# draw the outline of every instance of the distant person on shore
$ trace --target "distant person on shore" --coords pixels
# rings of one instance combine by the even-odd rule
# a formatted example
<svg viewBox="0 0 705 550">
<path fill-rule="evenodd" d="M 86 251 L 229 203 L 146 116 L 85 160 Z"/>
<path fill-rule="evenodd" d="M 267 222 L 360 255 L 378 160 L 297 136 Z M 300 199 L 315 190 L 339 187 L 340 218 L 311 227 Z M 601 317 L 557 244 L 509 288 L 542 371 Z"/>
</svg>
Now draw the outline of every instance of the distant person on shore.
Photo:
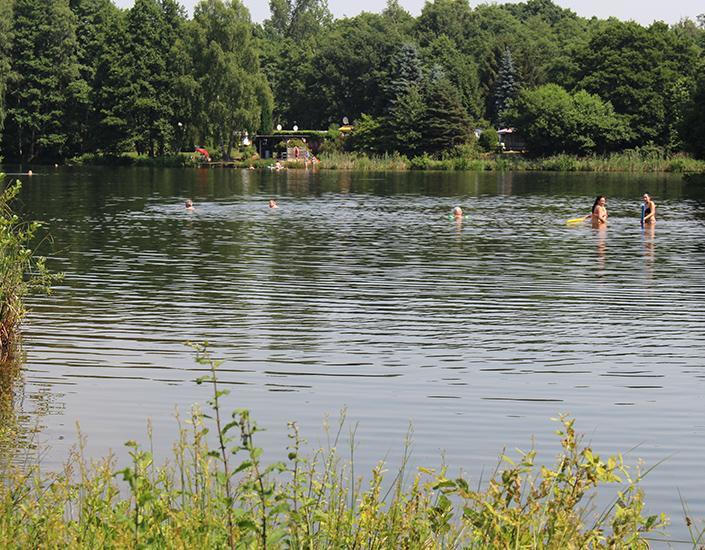
<svg viewBox="0 0 705 550">
<path fill-rule="evenodd" d="M 279 208 L 277 203 L 275 199 L 269 199 L 268 203 L 268 207 L 271 209 L 274 209 Z"/>
<path fill-rule="evenodd" d="M 656 220 L 656 206 L 649 193 L 644 193 L 642 199 L 643 199 L 642 212 L 642 217 L 641 222 L 642 226 L 646 224 L 655 224 Z"/>
<path fill-rule="evenodd" d="M 463 212 L 461 208 L 462 207 L 457 206 L 453 208 L 452 213 L 453 217 L 457 220 L 462 220 L 463 218 Z"/>
<path fill-rule="evenodd" d="M 190 199 L 186 199 L 185 202 L 185 208 L 187 211 L 191 211 L 195 210 L 194 206 L 193 205 L 193 201 Z"/>
<path fill-rule="evenodd" d="M 585 216 L 585 219 L 591 219 L 592 226 L 593 228 L 606 227 L 608 215 L 606 207 L 606 197 L 601 195 L 596 197 L 591 213 Z"/>
</svg>

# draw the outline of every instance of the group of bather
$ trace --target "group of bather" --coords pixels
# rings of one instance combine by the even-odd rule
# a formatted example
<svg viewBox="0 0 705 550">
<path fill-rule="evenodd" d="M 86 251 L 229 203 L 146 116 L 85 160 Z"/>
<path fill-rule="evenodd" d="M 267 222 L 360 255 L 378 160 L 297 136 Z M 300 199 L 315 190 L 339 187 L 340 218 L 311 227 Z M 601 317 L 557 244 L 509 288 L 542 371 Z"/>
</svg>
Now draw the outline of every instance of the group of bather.
<svg viewBox="0 0 705 550">
<path fill-rule="evenodd" d="M 585 220 L 591 220 L 591 224 L 595 228 L 603 227 L 607 225 L 608 213 L 606 207 L 607 198 L 603 195 L 598 195 L 595 200 L 591 212 L 584 217 Z M 656 223 L 656 206 L 649 193 L 644 193 L 642 198 L 643 202 L 641 221 L 642 225 L 648 225 Z M 452 217 L 457 220 L 462 220 L 464 216 L 463 212 L 460 206 L 455 206 L 452 211 Z M 194 210 L 193 202 L 190 198 L 185 201 L 185 208 L 188 210 Z M 272 209 L 279 208 L 275 199 L 268 200 L 268 208 Z"/>
<path fill-rule="evenodd" d="M 608 213 L 606 207 L 607 198 L 603 195 L 598 195 L 595 200 L 590 214 L 587 214 L 584 219 L 590 220 L 593 228 L 605 227 L 607 223 Z M 646 225 L 656 224 L 656 206 L 649 193 L 644 193 L 642 197 L 643 203 L 642 207 L 641 224 Z"/>
</svg>

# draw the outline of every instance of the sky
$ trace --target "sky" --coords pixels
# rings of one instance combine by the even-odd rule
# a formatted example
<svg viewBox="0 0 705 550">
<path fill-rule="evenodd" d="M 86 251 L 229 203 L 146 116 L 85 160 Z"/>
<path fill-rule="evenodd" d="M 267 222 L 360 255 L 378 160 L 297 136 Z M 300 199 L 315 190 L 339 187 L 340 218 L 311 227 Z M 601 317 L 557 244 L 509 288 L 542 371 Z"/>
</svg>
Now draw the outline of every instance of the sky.
<svg viewBox="0 0 705 550">
<path fill-rule="evenodd" d="M 575 11 L 579 16 L 605 18 L 613 16 L 623 20 L 632 19 L 646 26 L 656 20 L 662 20 L 670 24 L 674 23 L 685 17 L 695 18 L 698 14 L 705 13 L 705 4 L 700 0 L 581 0 L 557 0 L 556 4 Z M 347 0 L 328 0 L 329 8 L 336 18 L 356 15 L 362 11 L 378 12 L 383 10 L 387 0 L 358 0 L 354 3 Z M 260 22 L 269 17 L 269 0 L 243 0 L 250 11 L 253 21 Z M 424 0 L 400 0 L 399 4 L 416 17 L 419 14 L 425 2 Z M 198 0 L 180 0 L 190 13 Z M 133 0 L 114 0 L 119 7 L 131 7 Z M 483 2 L 471 0 L 470 3 L 473 7 Z"/>
</svg>

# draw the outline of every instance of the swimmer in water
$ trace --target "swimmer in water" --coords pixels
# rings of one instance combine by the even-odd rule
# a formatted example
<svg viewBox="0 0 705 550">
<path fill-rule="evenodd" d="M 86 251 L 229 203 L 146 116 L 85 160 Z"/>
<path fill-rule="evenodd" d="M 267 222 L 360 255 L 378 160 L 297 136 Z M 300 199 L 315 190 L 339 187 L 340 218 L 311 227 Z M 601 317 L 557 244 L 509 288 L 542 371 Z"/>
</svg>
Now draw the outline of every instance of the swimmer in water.
<svg viewBox="0 0 705 550">
<path fill-rule="evenodd" d="M 193 201 L 190 199 L 186 199 L 185 202 L 185 209 L 191 211 L 195 210 L 194 206 L 193 205 Z"/>
<path fill-rule="evenodd" d="M 655 213 L 656 215 L 656 206 L 654 202 L 648 193 L 644 193 L 643 197 L 643 213 L 642 224 L 655 224 L 656 220 Z"/>
<path fill-rule="evenodd" d="M 597 228 L 606 226 L 608 215 L 606 208 L 606 196 L 597 196 L 593 205 L 591 213 L 585 216 L 585 219 L 591 219 L 592 227 Z"/>
<path fill-rule="evenodd" d="M 269 199 L 268 203 L 268 207 L 271 209 L 274 209 L 279 208 L 277 203 L 275 199 Z"/>
<path fill-rule="evenodd" d="M 463 213 L 462 209 L 458 206 L 457 206 L 453 208 L 452 213 L 453 217 L 457 220 L 458 219 L 462 219 L 463 217 Z"/>
</svg>

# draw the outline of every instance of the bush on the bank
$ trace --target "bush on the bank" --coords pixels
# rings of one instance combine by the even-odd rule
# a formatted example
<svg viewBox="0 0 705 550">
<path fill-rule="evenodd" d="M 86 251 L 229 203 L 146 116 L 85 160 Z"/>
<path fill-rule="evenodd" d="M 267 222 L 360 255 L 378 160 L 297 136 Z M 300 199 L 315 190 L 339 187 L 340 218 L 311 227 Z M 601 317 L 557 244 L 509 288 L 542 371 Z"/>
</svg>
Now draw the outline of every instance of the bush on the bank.
<svg viewBox="0 0 705 550">
<path fill-rule="evenodd" d="M 49 292 L 51 283 L 57 278 L 48 272 L 45 265 L 45 259 L 34 255 L 30 245 L 41 225 L 39 222 L 23 222 L 11 209 L 10 203 L 17 195 L 21 188 L 21 183 L 17 181 L 0 192 L 0 357 L 5 357 L 11 350 L 17 334 L 17 330 L 26 313 L 25 298 L 29 293 L 36 291 Z M 0 174 L 0 182 L 4 182 L 4 174 Z"/>
<path fill-rule="evenodd" d="M 499 136 L 497 130 L 493 128 L 487 128 L 483 130 L 478 139 L 478 144 L 484 151 L 488 152 L 492 152 L 496 150 L 499 144 Z"/>
<path fill-rule="evenodd" d="M 537 156 L 564 153 L 579 155 L 608 152 L 627 142 L 632 137 L 627 120 L 615 112 L 611 104 L 602 100 L 599 96 L 582 91 L 571 94 L 557 84 L 547 84 L 536 88 L 522 90 L 505 115 L 510 125 L 517 128 L 521 133 L 531 154 Z"/>
</svg>

